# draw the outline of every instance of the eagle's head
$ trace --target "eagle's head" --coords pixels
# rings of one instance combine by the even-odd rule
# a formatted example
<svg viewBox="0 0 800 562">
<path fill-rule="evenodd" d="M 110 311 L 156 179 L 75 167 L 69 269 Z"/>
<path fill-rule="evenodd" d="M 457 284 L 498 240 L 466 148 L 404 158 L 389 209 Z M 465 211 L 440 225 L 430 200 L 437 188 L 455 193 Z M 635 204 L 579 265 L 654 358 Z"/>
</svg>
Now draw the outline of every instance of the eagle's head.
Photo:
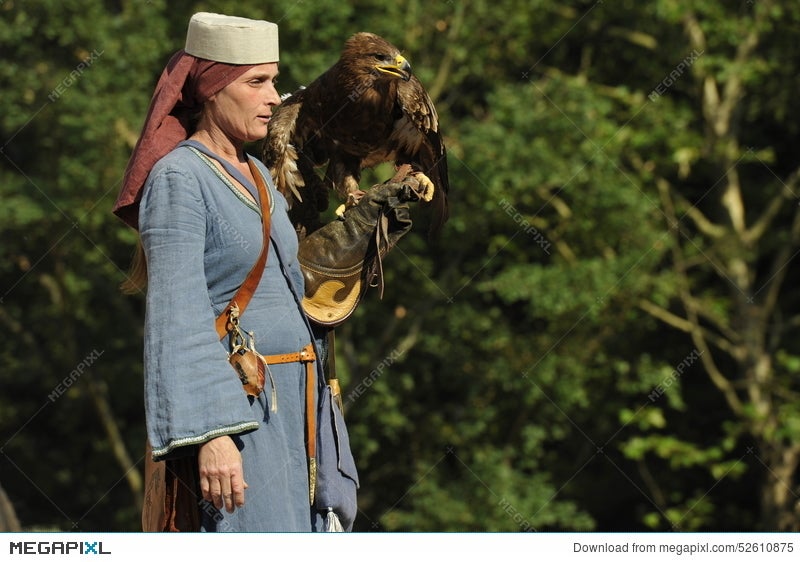
<svg viewBox="0 0 800 562">
<path fill-rule="evenodd" d="M 361 32 L 350 37 L 345 43 L 340 60 L 349 68 L 359 73 L 370 74 L 381 78 L 411 80 L 411 66 L 396 47 L 381 37 L 371 33 Z"/>
</svg>

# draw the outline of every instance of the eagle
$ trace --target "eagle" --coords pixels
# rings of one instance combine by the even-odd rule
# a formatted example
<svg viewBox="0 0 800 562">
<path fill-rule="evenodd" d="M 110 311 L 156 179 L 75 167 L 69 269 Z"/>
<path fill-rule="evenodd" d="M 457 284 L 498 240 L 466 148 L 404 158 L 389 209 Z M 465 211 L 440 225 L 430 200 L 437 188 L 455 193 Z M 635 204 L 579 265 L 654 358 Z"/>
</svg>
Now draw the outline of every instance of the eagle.
<svg viewBox="0 0 800 562">
<path fill-rule="evenodd" d="M 363 192 L 359 187 L 362 170 L 386 162 L 393 162 L 397 167 L 410 165 L 423 189 L 420 195 L 432 208 L 430 235 L 436 235 L 448 218 L 447 196 L 449 185 L 445 145 L 440 130 L 437 112 L 429 95 L 411 70 L 411 65 L 395 46 L 377 34 L 360 32 L 347 39 L 337 62 L 307 86 L 293 93 L 275 108 L 263 146 L 262 160 L 268 166 L 278 188 L 287 198 L 291 207 L 290 215 L 301 237 L 320 226 L 320 214 L 328 208 L 328 193 L 333 190 L 349 204 L 356 204 Z M 315 170 L 327 164 L 323 177 Z"/>
</svg>

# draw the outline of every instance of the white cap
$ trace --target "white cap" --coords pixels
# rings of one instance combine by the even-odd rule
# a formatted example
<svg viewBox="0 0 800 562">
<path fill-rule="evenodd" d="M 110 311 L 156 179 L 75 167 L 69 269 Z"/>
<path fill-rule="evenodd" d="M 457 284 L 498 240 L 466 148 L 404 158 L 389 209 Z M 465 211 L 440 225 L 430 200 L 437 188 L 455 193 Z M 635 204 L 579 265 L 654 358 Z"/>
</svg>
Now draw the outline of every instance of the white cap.
<svg viewBox="0 0 800 562">
<path fill-rule="evenodd" d="M 193 56 L 217 62 L 232 64 L 261 64 L 279 61 L 278 35 L 278 26 L 271 22 L 204 12 L 193 14 L 189 24 L 184 52 Z"/>
</svg>

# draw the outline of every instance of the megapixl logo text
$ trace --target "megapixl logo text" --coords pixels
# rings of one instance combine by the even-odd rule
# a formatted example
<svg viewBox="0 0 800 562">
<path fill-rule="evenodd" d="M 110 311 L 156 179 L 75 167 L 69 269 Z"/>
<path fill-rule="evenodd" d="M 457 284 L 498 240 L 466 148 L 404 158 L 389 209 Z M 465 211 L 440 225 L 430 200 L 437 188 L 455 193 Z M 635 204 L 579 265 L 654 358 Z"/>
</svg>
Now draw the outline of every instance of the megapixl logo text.
<svg viewBox="0 0 800 562">
<path fill-rule="evenodd" d="M 112 553 L 104 549 L 102 541 L 70 541 L 66 542 L 58 541 L 22 541 L 16 542 L 10 541 L 9 553 L 12 555 L 36 555 L 53 554 L 58 555 L 81 554 L 87 555 L 94 554 L 107 555 Z"/>
</svg>

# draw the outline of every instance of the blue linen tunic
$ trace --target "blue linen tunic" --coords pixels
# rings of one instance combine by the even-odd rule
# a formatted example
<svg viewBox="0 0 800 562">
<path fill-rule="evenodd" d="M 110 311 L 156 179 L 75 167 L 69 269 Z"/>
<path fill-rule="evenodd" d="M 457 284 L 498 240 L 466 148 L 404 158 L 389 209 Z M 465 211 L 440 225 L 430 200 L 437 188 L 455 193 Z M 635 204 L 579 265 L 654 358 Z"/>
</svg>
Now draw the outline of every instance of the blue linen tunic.
<svg viewBox="0 0 800 562">
<path fill-rule="evenodd" d="M 209 531 L 311 531 L 316 519 L 309 505 L 307 455 L 305 447 L 305 368 L 300 362 L 270 366 L 276 387 L 276 404 L 272 404 L 270 381 L 257 399 L 248 398 L 227 359 L 228 340 L 220 341 L 215 330 L 215 317 L 223 310 L 259 256 L 263 236 L 259 209 L 189 147 L 181 145 L 159 161 L 152 170 L 145 185 L 140 206 L 139 227 L 148 266 L 148 284 L 145 329 L 145 401 L 148 436 L 157 460 L 194 452 L 198 444 L 220 435 L 231 435 L 243 455 L 246 505 L 229 514 L 202 503 L 202 529 Z M 239 323 L 245 330 L 254 332 L 258 351 L 264 355 L 293 353 L 314 340 L 300 306 L 304 280 L 297 260 L 297 237 L 287 215 L 287 203 L 273 186 L 267 169 L 256 161 L 267 183 L 273 204 L 270 248 L 262 279 Z"/>
</svg>

